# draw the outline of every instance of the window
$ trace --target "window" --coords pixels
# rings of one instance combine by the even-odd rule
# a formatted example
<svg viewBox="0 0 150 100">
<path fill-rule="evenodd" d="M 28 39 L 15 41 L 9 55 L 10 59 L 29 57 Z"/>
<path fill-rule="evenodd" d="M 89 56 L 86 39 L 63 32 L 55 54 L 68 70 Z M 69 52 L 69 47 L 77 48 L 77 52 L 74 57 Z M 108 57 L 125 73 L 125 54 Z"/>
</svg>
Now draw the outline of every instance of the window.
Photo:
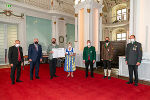
<svg viewBox="0 0 150 100">
<path fill-rule="evenodd" d="M 117 10 L 117 20 L 126 20 L 127 18 L 127 9 L 125 8 L 123 9 L 121 9 Z"/>
<path fill-rule="evenodd" d="M 126 33 L 117 33 L 117 41 L 126 40 Z"/>
</svg>

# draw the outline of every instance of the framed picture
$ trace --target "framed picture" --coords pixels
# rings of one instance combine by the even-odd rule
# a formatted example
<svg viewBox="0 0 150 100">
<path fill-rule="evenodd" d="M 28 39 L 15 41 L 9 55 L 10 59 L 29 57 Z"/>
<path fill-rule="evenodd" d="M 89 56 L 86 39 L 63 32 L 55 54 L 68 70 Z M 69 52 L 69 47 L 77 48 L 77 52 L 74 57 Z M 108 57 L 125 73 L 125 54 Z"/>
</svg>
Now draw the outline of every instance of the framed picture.
<svg viewBox="0 0 150 100">
<path fill-rule="evenodd" d="M 64 43 L 64 37 L 63 36 L 59 36 L 59 41 L 60 43 Z"/>
</svg>

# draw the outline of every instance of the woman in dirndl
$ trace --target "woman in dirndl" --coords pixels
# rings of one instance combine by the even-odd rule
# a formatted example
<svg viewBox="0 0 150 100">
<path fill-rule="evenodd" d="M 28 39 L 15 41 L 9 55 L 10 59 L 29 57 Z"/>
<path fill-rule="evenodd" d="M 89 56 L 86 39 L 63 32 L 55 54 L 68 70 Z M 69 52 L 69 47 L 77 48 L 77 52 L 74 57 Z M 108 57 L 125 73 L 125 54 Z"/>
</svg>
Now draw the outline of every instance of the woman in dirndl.
<svg viewBox="0 0 150 100">
<path fill-rule="evenodd" d="M 67 77 L 72 76 L 70 77 L 74 77 L 73 73 L 76 69 L 75 62 L 75 54 L 76 56 L 73 46 L 72 48 L 72 44 L 70 41 L 68 44 L 68 47 L 65 52 L 65 58 L 64 71 L 68 72 L 68 73 Z"/>
</svg>

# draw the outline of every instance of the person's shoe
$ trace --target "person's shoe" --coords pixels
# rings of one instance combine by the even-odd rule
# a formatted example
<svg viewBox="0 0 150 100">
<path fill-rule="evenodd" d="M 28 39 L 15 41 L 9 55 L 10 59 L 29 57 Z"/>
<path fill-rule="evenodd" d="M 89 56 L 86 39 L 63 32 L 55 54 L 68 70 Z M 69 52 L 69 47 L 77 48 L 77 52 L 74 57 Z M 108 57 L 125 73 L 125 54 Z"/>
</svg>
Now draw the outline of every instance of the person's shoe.
<svg viewBox="0 0 150 100">
<path fill-rule="evenodd" d="M 132 84 L 132 82 L 126 82 L 126 84 Z"/>
<path fill-rule="evenodd" d="M 30 80 L 33 80 L 33 78 L 30 78 Z"/>
<path fill-rule="evenodd" d="M 93 78 L 94 78 L 94 76 L 90 76 Z"/>
<path fill-rule="evenodd" d="M 107 76 L 104 76 L 103 79 L 107 78 Z"/>
<path fill-rule="evenodd" d="M 38 77 L 37 75 L 36 79 L 40 79 L 39 75 Z"/>
<path fill-rule="evenodd" d="M 88 76 L 85 76 L 86 79 Z"/>
<path fill-rule="evenodd" d="M 18 82 L 22 82 L 24 81 L 18 80 L 15 81 Z"/>
<path fill-rule="evenodd" d="M 54 77 L 59 77 L 56 75 L 54 75 Z"/>
<path fill-rule="evenodd" d="M 53 76 L 51 76 L 50 79 L 53 79 Z"/>
<path fill-rule="evenodd" d="M 16 83 L 13 81 L 12 84 L 13 85 Z"/>
<path fill-rule="evenodd" d="M 111 78 L 111 76 L 108 76 L 108 80 L 112 79 Z"/>
<path fill-rule="evenodd" d="M 135 83 L 134 86 L 138 86 L 138 83 Z"/>
</svg>

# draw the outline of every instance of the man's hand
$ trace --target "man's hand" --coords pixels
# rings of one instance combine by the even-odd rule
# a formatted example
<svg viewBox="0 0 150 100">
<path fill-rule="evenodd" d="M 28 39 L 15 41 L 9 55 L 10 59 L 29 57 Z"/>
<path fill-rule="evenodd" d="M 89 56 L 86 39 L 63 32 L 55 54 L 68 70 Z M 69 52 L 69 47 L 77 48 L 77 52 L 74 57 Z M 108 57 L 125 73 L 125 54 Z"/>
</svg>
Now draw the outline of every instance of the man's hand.
<svg viewBox="0 0 150 100">
<path fill-rule="evenodd" d="M 93 60 L 93 65 L 95 62 L 95 60 Z"/>
<path fill-rule="evenodd" d="M 40 59 L 40 62 L 42 62 L 42 59 Z"/>
<path fill-rule="evenodd" d="M 29 59 L 30 63 L 32 60 L 33 59 Z"/>
<path fill-rule="evenodd" d="M 85 60 L 83 60 L 83 63 L 85 63 Z"/>
<path fill-rule="evenodd" d="M 128 64 L 127 60 L 126 63 L 127 64 Z"/>
<path fill-rule="evenodd" d="M 137 65 L 138 66 L 142 63 L 137 62 L 136 66 Z"/>
<path fill-rule="evenodd" d="M 51 51 L 50 51 L 51 54 L 55 52 Z"/>
<path fill-rule="evenodd" d="M 10 64 L 11 67 L 13 67 L 13 64 Z"/>
<path fill-rule="evenodd" d="M 22 61 L 21 66 L 23 66 L 23 62 Z"/>
<path fill-rule="evenodd" d="M 102 61 L 104 60 L 102 59 L 101 59 Z"/>
</svg>

